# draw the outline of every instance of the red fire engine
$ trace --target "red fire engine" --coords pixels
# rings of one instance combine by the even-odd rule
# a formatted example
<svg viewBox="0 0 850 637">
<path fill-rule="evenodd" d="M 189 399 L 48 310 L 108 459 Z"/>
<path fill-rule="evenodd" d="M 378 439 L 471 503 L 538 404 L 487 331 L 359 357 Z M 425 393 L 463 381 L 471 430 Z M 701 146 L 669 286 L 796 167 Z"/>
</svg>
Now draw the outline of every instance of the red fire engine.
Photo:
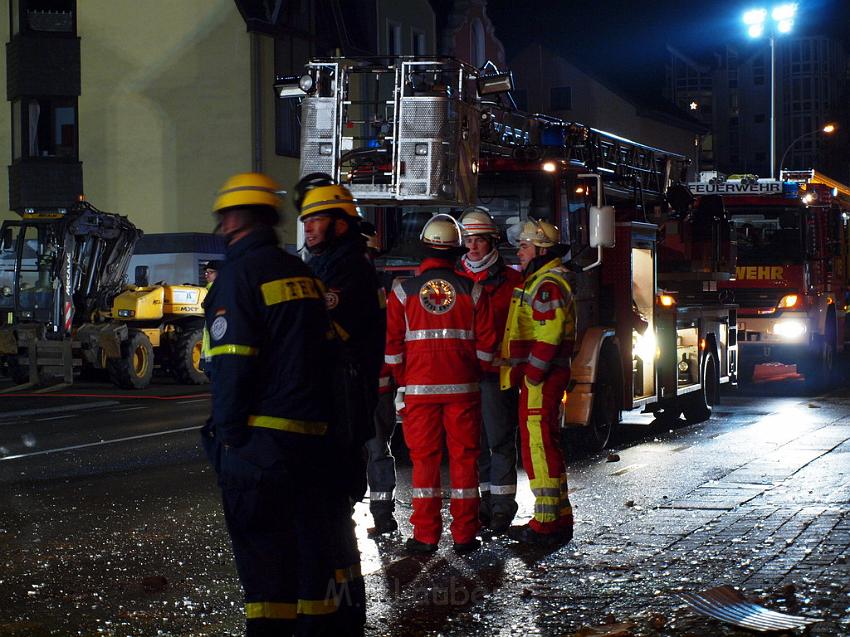
<svg viewBox="0 0 850 637">
<path fill-rule="evenodd" d="M 704 174 L 702 182 L 690 184 L 690 189 L 698 198 L 709 194 L 722 196 L 727 214 L 736 231 L 738 260 L 735 279 L 721 284 L 725 299 L 738 305 L 739 328 L 740 376 L 743 381 L 795 377 L 801 372 L 813 388 L 825 387 L 832 378 L 836 352 L 844 350 L 847 334 L 845 328 L 850 288 L 848 219 L 850 215 L 850 188 L 813 170 L 782 172 L 780 180 L 760 179 L 754 176 L 739 176 L 726 179 L 716 173 Z"/>
<path fill-rule="evenodd" d="M 735 264 L 719 218 L 695 225 L 683 209 L 691 198 L 684 185 L 687 158 L 577 124 L 545 116 L 520 113 L 509 104 L 510 74 L 484 72 L 448 58 L 349 59 L 337 58 L 311 61 L 304 76 L 279 82 L 280 96 L 302 98 L 301 173 L 326 172 L 348 185 L 378 229 L 388 251 L 383 260 L 386 270 L 413 268 L 419 229 L 434 212 L 458 211 L 469 205 L 484 205 L 504 229 L 530 218 L 550 220 L 560 228 L 563 242 L 571 247 L 567 262 L 574 274 L 571 283 L 577 302 L 579 344 L 572 364 L 573 381 L 565 399 L 564 426 L 581 427 L 591 447 L 603 448 L 625 410 L 642 409 L 668 418 L 683 413 L 689 422 L 708 418 L 722 383 L 735 382 L 736 308 L 718 302 L 717 281 L 731 278 Z M 688 253 L 674 251 L 659 256 L 659 223 L 663 223 L 667 237 L 689 237 Z M 684 259 L 699 256 L 697 271 Z M 725 236 L 725 249 L 712 248 Z"/>
</svg>

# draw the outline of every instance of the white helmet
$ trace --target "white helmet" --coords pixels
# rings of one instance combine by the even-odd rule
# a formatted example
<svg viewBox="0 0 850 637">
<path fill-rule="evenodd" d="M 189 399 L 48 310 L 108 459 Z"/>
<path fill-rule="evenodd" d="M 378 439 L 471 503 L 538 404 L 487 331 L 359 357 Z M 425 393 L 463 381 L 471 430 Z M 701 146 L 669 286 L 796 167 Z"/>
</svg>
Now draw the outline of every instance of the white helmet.
<svg viewBox="0 0 850 637">
<path fill-rule="evenodd" d="M 540 220 L 528 220 L 522 224 L 517 239 L 517 243 L 522 242 L 528 242 L 538 247 L 551 247 L 559 244 L 559 229 L 554 225 L 546 221 Z"/>
<path fill-rule="evenodd" d="M 426 245 L 439 249 L 446 249 L 462 247 L 461 228 L 457 221 L 450 215 L 441 213 L 434 216 L 426 222 L 420 235 L 420 241 Z"/>
<path fill-rule="evenodd" d="M 460 219 L 460 223 L 463 230 L 462 237 L 479 236 L 488 236 L 497 239 L 500 233 L 498 227 L 486 208 L 479 206 L 465 210 Z"/>
</svg>

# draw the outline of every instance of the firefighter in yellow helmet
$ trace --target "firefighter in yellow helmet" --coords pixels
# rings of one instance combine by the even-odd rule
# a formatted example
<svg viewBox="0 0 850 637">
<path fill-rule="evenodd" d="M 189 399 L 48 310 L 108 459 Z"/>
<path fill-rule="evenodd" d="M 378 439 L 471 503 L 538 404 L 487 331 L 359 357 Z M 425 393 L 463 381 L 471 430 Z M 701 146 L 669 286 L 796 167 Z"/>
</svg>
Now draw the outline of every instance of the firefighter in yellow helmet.
<svg viewBox="0 0 850 637">
<path fill-rule="evenodd" d="M 351 625 L 340 610 L 346 603 L 346 575 L 340 576 L 329 548 L 339 545 L 344 525 L 329 514 L 329 508 L 346 497 L 330 480 L 335 469 L 329 450 L 334 422 L 328 384 L 336 355 L 336 344 L 325 308 L 322 284 L 299 259 L 279 248 L 274 226 L 279 222 L 279 186 L 265 174 L 241 173 L 225 181 L 212 205 L 219 232 L 227 238 L 226 261 L 205 300 L 205 321 L 210 337 L 210 362 L 212 369 L 212 414 L 202 431 L 204 448 L 218 476 L 224 514 L 245 599 L 246 633 L 255 636 L 290 634 L 359 634 L 360 627 Z"/>
<path fill-rule="evenodd" d="M 570 378 L 570 358 L 573 352 L 576 330 L 575 302 L 561 260 L 568 248 L 559 242 L 559 229 L 546 221 L 527 221 L 519 228 L 517 253 L 525 276 L 523 286 L 514 289 L 501 354 L 504 364 L 501 370 L 501 388 L 519 387 L 519 418 L 522 458 L 535 499 L 533 518 L 527 525 L 510 529 L 511 536 L 523 542 L 539 544 L 557 545 L 569 542 L 573 532 L 573 516 L 568 494 L 566 467 L 560 443 L 559 406 Z"/>
<path fill-rule="evenodd" d="M 309 255 L 308 265 L 324 285 L 326 308 L 341 345 L 341 359 L 335 367 L 332 382 L 336 390 L 338 435 L 335 439 L 336 476 L 339 488 L 347 491 L 350 500 L 334 512 L 350 530 L 337 548 L 336 567 L 343 572 L 359 565 L 359 553 L 352 520 L 352 504 L 363 499 L 367 488 L 367 443 L 376 437 L 374 415 L 378 400 L 379 375 L 382 366 L 385 334 L 385 292 L 379 284 L 374 266 L 367 256 L 366 239 L 361 233 L 361 216 L 357 203 L 348 188 L 335 182 L 326 174 L 316 173 L 304 177 L 295 188 L 296 201 Z M 359 612 L 355 621 L 365 624 L 365 585 L 360 574 L 350 584 L 348 594 Z M 376 523 L 384 533 L 396 529 L 391 509 L 381 508 L 384 518 L 376 517 Z M 391 507 L 392 499 L 381 503 Z"/>
</svg>

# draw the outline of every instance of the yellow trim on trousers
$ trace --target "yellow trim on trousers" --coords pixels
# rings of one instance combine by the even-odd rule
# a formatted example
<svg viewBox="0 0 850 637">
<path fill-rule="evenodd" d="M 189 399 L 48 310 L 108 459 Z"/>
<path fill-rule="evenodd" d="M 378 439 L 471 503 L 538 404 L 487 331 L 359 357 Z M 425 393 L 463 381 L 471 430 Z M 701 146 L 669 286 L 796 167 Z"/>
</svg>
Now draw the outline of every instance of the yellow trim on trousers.
<svg viewBox="0 0 850 637">
<path fill-rule="evenodd" d="M 254 415 L 248 417 L 248 426 L 261 427 L 302 434 L 315 435 L 324 435 L 329 425 L 325 422 L 319 421 L 309 421 L 267 416 L 258 416 Z"/>
<path fill-rule="evenodd" d="M 558 509 L 560 498 L 554 493 L 560 493 L 561 486 L 559 477 L 551 478 L 543 440 L 542 426 L 543 390 L 543 384 L 535 385 L 530 383 L 525 379 L 527 393 L 526 418 L 526 425 L 528 433 L 529 449 L 534 477 L 530 482 L 531 489 L 535 496 L 534 519 L 541 523 L 554 522 L 559 518 Z M 551 489 L 552 495 L 537 495 Z"/>
</svg>

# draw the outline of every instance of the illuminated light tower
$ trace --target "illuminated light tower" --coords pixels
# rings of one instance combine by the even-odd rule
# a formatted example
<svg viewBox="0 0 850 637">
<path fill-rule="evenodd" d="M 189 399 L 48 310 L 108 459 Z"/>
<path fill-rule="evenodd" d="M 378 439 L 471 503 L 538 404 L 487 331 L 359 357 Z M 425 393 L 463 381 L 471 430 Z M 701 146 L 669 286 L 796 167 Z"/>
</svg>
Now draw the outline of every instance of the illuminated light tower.
<svg viewBox="0 0 850 637">
<path fill-rule="evenodd" d="M 797 9 L 797 3 L 776 5 L 770 12 L 770 22 L 768 22 L 768 11 L 762 7 L 746 11 L 743 15 L 743 22 L 748 28 L 748 35 L 753 38 L 759 38 L 768 32 L 771 56 L 770 109 L 770 178 L 776 177 L 776 148 L 775 95 L 776 91 L 775 72 L 775 40 L 777 35 L 787 34 L 792 30 Z"/>
</svg>

